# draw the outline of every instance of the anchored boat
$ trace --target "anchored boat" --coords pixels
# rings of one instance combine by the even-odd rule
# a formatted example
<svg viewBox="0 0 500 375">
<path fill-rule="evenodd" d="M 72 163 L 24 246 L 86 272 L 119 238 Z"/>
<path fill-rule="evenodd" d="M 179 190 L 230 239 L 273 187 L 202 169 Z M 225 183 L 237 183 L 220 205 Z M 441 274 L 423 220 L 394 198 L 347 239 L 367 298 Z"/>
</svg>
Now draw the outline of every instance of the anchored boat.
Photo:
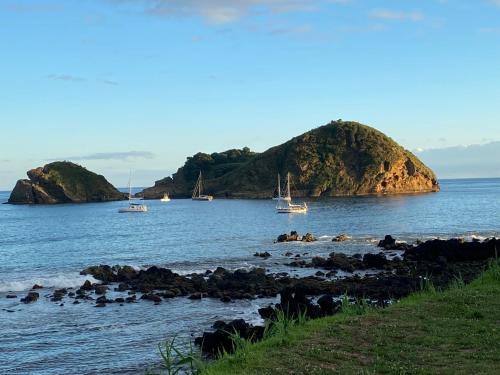
<svg viewBox="0 0 500 375">
<path fill-rule="evenodd" d="M 129 181 L 129 192 L 128 197 L 129 203 L 129 207 L 120 208 L 118 211 L 120 213 L 134 213 L 147 212 L 148 210 L 147 206 L 145 204 L 132 202 L 131 185 L 131 176 L 130 174 Z"/>
<path fill-rule="evenodd" d="M 211 201 L 213 200 L 213 196 L 209 195 L 204 195 L 203 192 L 203 182 L 202 175 L 201 170 L 192 195 L 192 200 L 201 201 Z"/>
<path fill-rule="evenodd" d="M 278 197 L 276 198 L 277 202 L 278 200 L 276 208 L 277 213 L 306 213 L 308 209 L 307 204 L 304 202 L 300 204 L 296 204 L 292 203 L 290 188 L 290 173 L 287 173 L 286 195 L 282 196 L 280 185 L 280 177 L 278 174 Z"/>
</svg>

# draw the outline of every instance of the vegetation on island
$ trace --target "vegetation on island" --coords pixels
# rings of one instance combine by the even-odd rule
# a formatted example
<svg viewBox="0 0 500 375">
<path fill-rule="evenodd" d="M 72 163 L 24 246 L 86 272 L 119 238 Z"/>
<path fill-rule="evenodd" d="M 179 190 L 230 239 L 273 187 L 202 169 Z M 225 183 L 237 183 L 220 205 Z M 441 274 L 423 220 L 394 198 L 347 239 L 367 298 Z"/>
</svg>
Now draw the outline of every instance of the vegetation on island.
<svg viewBox="0 0 500 375">
<path fill-rule="evenodd" d="M 294 195 L 305 197 L 423 192 L 438 191 L 439 187 L 435 174 L 415 156 L 382 133 L 368 126 L 357 123 L 338 120 L 305 133 L 262 153 L 253 153 L 247 148 L 208 155 L 199 153 L 192 157 L 172 176 L 156 182 L 154 186 L 143 191 L 145 198 L 157 198 L 166 192 L 178 197 L 189 197 L 200 171 L 204 174 L 206 192 L 215 196 L 255 198 L 268 198 L 275 194 L 277 173 L 283 177 L 289 172 L 292 177 Z"/>
<path fill-rule="evenodd" d="M 88 170 L 82 166 L 68 161 L 57 161 L 29 171 L 27 173 L 29 180 L 19 180 L 11 194 L 9 199 L 9 203 L 23 204 L 21 203 L 36 204 L 71 203 L 95 202 L 121 200 L 126 196 L 119 191 L 102 176 Z"/>
</svg>

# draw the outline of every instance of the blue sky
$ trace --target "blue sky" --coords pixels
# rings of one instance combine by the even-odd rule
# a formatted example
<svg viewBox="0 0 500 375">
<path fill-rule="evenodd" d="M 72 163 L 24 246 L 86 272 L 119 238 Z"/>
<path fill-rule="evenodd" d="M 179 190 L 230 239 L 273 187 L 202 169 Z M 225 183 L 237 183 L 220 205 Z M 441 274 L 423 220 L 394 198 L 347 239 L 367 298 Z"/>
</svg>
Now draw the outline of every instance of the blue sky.
<svg viewBox="0 0 500 375">
<path fill-rule="evenodd" d="M 246 146 L 259 152 L 333 119 L 356 120 L 381 130 L 409 149 L 431 149 L 500 141 L 500 0 L 494 0 L 200 0 L 0 0 L 0 128 L 3 142 L 0 151 L 0 189 L 11 189 L 18 178 L 24 178 L 26 170 L 56 159 L 72 159 L 104 175 L 117 185 L 125 185 L 131 168 L 134 172 L 134 185 L 148 185 L 176 170 L 188 156 L 198 151 L 210 152 Z M 500 175 L 500 171 L 490 170 L 485 175 Z"/>
</svg>

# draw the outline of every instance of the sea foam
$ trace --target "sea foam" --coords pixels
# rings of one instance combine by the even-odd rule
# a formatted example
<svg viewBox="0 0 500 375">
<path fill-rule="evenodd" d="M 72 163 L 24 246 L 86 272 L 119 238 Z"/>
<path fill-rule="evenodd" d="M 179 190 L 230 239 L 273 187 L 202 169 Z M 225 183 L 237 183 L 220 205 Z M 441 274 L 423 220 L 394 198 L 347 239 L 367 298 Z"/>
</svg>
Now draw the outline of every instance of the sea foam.
<svg viewBox="0 0 500 375">
<path fill-rule="evenodd" d="M 90 275 L 80 275 L 76 273 L 69 274 L 61 274 L 50 276 L 35 277 L 25 280 L 16 280 L 10 281 L 0 280 L 0 292 L 13 292 L 29 290 L 36 284 L 43 286 L 45 288 L 73 288 L 81 286 L 86 280 L 88 280 L 93 283 L 98 283 L 100 282 Z"/>
</svg>

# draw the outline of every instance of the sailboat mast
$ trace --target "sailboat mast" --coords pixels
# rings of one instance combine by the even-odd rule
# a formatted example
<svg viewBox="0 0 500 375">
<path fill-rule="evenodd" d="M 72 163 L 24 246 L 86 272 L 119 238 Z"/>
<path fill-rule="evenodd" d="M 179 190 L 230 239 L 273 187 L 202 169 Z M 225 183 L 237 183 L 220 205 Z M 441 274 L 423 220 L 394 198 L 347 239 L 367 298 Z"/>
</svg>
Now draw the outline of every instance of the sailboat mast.
<svg viewBox="0 0 500 375">
<path fill-rule="evenodd" d="M 278 172 L 278 182 L 277 186 L 278 190 L 278 199 L 281 199 L 281 194 L 280 179 L 280 175 Z"/>
<path fill-rule="evenodd" d="M 287 176 L 287 198 L 291 198 L 290 187 L 290 174 L 288 171 Z"/>
<path fill-rule="evenodd" d="M 199 179 L 199 187 L 198 194 L 199 192 L 198 196 L 201 196 L 202 194 L 203 185 L 202 184 L 202 173 L 200 170 Z"/>
<path fill-rule="evenodd" d="M 128 199 L 130 202 L 131 198 L 131 170 L 129 173 L 129 183 L 128 181 L 129 188 L 129 192 Z"/>
</svg>

